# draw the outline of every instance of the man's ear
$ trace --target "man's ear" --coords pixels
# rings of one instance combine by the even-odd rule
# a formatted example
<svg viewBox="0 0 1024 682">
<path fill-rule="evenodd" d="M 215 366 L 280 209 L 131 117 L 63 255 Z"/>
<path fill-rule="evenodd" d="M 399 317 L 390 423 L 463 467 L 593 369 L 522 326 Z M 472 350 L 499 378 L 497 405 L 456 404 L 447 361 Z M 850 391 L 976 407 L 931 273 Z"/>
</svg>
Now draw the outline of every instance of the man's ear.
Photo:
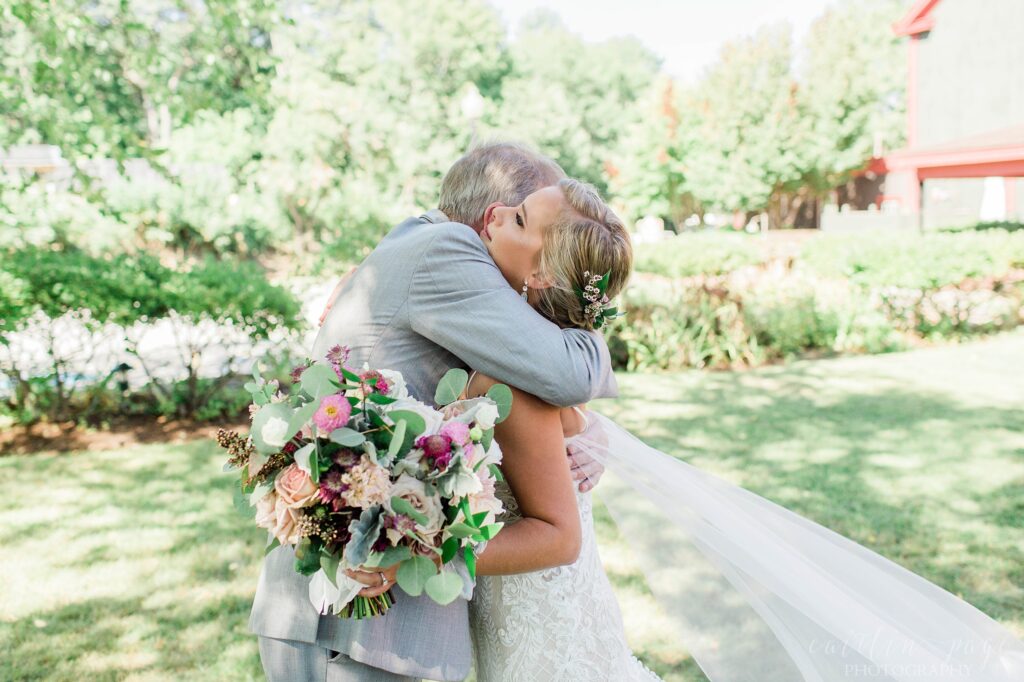
<svg viewBox="0 0 1024 682">
<path fill-rule="evenodd" d="M 481 228 L 486 226 L 492 221 L 493 217 L 493 212 L 496 207 L 504 207 L 505 205 L 501 202 L 493 202 L 487 206 L 483 214 L 483 219 L 481 224 Z"/>
</svg>

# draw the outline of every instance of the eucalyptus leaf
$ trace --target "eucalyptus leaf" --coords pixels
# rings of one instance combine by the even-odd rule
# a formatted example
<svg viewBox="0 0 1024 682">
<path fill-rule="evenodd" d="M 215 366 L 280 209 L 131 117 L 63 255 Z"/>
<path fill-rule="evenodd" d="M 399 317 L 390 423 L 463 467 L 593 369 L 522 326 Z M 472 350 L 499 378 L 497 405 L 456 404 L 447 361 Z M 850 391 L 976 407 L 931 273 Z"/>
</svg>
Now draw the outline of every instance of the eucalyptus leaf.
<svg viewBox="0 0 1024 682">
<path fill-rule="evenodd" d="M 434 399 L 436 404 L 440 406 L 444 406 L 449 404 L 458 400 L 467 386 L 469 377 L 467 372 L 460 368 L 452 368 L 443 376 L 437 387 Z"/>
<path fill-rule="evenodd" d="M 402 590 L 411 596 L 420 596 L 423 592 L 427 581 L 438 573 L 436 567 L 431 559 L 421 556 L 414 556 L 402 562 L 397 572 L 397 581 Z"/>
<path fill-rule="evenodd" d="M 303 371 L 300 380 L 300 389 L 316 400 L 338 392 L 341 384 L 333 368 L 325 363 L 315 363 Z"/>
<path fill-rule="evenodd" d="M 462 579 L 457 573 L 446 571 L 441 572 L 427 579 L 425 586 L 425 590 L 428 596 L 439 604 L 446 605 L 452 602 L 462 594 L 464 584 Z"/>
<path fill-rule="evenodd" d="M 419 437 L 426 429 L 426 421 L 421 415 L 415 412 L 407 410 L 394 410 L 387 413 L 388 418 L 396 424 L 400 421 L 405 421 L 407 424 L 406 436 Z"/>
<path fill-rule="evenodd" d="M 388 567 L 406 560 L 412 556 L 411 551 L 408 546 L 401 545 L 396 547 L 391 547 L 383 552 L 373 552 L 364 566 L 369 567 Z"/>
<path fill-rule="evenodd" d="M 292 418 L 289 422 L 289 428 L 291 435 L 300 432 L 303 426 L 310 421 L 318 408 L 320 403 L 319 399 L 315 399 L 310 402 L 304 404 L 295 410 Z"/>
<path fill-rule="evenodd" d="M 425 526 L 429 520 L 427 516 L 416 510 L 408 500 L 395 496 L 390 499 L 391 508 L 394 513 L 408 516 L 421 525 Z"/>
<path fill-rule="evenodd" d="M 244 390 L 250 393 L 256 392 L 260 390 L 259 386 L 253 382 L 246 382 L 243 386 Z"/>
<path fill-rule="evenodd" d="M 508 416 L 511 410 L 513 398 L 512 391 L 507 385 L 501 384 L 495 384 L 487 391 L 486 395 L 495 402 L 499 413 L 498 423 L 504 421 Z"/>
<path fill-rule="evenodd" d="M 407 421 L 403 419 L 397 420 L 397 423 L 387 452 L 388 458 L 394 458 L 400 450 L 404 441 L 407 428 Z"/>
<path fill-rule="evenodd" d="M 268 536 L 268 541 L 266 546 L 264 550 L 264 556 L 268 555 L 275 549 L 281 545 L 280 541 L 276 537 Z"/>
<path fill-rule="evenodd" d="M 249 502 L 250 506 L 254 506 L 265 496 L 275 488 L 272 481 L 264 482 L 257 485 L 252 493 L 249 497 Z"/>
<path fill-rule="evenodd" d="M 329 441 L 348 447 L 357 447 L 363 444 L 366 439 L 363 434 L 346 427 L 341 427 L 332 431 L 329 437 Z"/>
<path fill-rule="evenodd" d="M 255 514 L 255 511 L 249 503 L 249 496 L 239 487 L 235 486 L 233 494 L 233 506 L 242 515 L 249 518 L 253 518 Z"/>
</svg>

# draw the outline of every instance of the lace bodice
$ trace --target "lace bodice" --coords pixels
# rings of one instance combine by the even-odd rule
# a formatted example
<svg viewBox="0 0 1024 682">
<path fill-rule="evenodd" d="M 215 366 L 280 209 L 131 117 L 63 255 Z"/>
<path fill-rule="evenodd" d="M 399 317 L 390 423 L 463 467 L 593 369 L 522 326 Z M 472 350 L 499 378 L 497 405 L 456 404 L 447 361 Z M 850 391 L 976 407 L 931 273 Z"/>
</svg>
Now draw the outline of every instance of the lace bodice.
<svg viewBox="0 0 1024 682">
<path fill-rule="evenodd" d="M 582 543 L 578 560 L 570 565 L 530 573 L 506 576 L 480 576 L 470 607 L 470 617 L 476 655 L 477 678 L 479 682 L 548 682 L 650 681 L 660 679 L 632 656 L 626 641 L 619 607 L 599 557 L 590 494 L 576 492 L 582 531 Z M 508 487 L 501 483 L 496 490 L 506 508 L 503 520 L 511 524 L 521 517 L 518 504 Z"/>
</svg>

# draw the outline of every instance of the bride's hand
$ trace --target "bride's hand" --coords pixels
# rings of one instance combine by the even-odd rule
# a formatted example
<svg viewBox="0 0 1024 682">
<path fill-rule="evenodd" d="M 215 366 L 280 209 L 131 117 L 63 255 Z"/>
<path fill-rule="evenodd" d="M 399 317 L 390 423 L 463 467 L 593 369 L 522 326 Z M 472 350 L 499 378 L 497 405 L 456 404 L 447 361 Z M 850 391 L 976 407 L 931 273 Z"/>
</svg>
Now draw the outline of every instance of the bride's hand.
<svg viewBox="0 0 1024 682">
<path fill-rule="evenodd" d="M 395 584 L 399 563 L 377 570 L 346 570 L 345 574 L 351 578 L 367 586 L 359 592 L 359 596 L 370 598 L 378 596 L 386 592 Z"/>
</svg>

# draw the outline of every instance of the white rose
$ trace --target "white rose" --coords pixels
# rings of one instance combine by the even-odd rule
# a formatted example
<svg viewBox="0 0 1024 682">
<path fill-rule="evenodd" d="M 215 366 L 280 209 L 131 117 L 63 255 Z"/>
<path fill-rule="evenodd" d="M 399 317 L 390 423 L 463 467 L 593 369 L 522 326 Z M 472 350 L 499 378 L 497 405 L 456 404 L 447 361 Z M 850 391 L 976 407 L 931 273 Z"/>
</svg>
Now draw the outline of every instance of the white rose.
<svg viewBox="0 0 1024 682">
<path fill-rule="evenodd" d="M 431 539 L 439 532 L 444 521 L 444 515 L 440 500 L 435 496 L 428 493 L 423 482 L 410 475 L 403 473 L 393 484 L 390 493 L 390 497 L 399 497 L 409 502 L 415 510 L 425 515 L 428 521 L 424 524 L 416 523 L 416 528 L 425 539 Z M 390 508 L 390 501 L 386 504 Z"/>
<path fill-rule="evenodd" d="M 421 416 L 424 420 L 426 427 L 424 431 L 421 435 L 426 436 L 438 434 L 444 422 L 443 414 L 429 406 L 411 398 L 407 398 L 398 400 L 388 405 L 387 412 L 398 410 L 413 412 Z"/>
<path fill-rule="evenodd" d="M 391 388 L 387 396 L 400 400 L 404 400 L 409 398 L 409 394 L 406 383 L 402 374 L 394 370 L 382 369 L 378 372 L 391 384 Z"/>
<path fill-rule="evenodd" d="M 481 481 L 474 472 L 465 465 L 461 458 L 457 458 L 445 473 L 436 480 L 437 484 L 442 496 L 450 498 L 461 498 L 481 492 L 483 488 Z"/>
<path fill-rule="evenodd" d="M 496 440 L 492 440 L 490 446 L 484 455 L 481 463 L 477 468 L 477 463 L 481 461 L 479 458 L 479 453 L 474 453 L 474 468 L 483 469 L 491 464 L 500 464 L 502 461 L 502 452 Z M 482 451 L 482 446 L 478 444 L 477 447 Z"/>
<path fill-rule="evenodd" d="M 263 426 L 260 431 L 261 438 L 267 445 L 280 448 L 285 445 L 290 435 L 288 432 L 288 422 L 282 418 L 276 417 L 271 417 Z"/>
<path fill-rule="evenodd" d="M 498 408 L 493 404 L 488 402 L 480 405 L 475 412 L 475 418 L 478 425 L 485 430 L 493 428 L 499 416 Z"/>
</svg>

